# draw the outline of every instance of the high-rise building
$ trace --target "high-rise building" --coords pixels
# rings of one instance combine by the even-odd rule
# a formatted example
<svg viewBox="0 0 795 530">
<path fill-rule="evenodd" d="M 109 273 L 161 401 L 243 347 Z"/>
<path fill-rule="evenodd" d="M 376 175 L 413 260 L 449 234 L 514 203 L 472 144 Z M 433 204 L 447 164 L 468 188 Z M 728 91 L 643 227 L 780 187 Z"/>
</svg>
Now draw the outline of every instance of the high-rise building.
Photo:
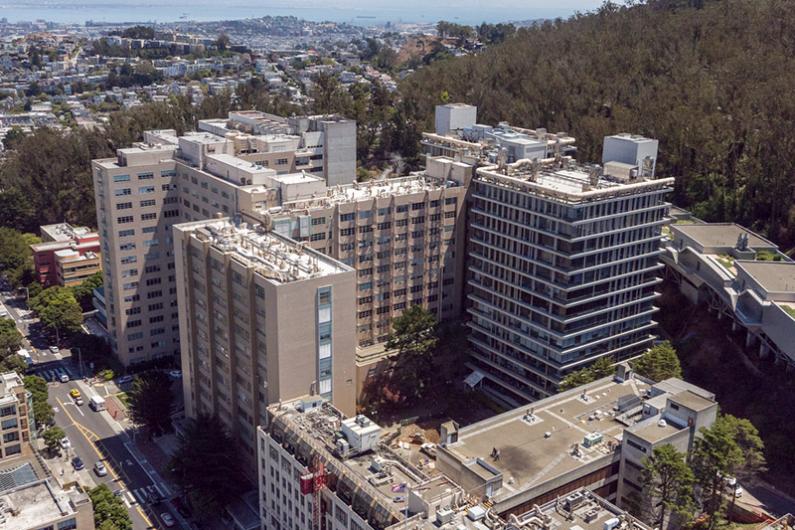
<svg viewBox="0 0 795 530">
<path fill-rule="evenodd" d="M 471 202 L 468 217 L 468 307 L 474 383 L 481 380 L 485 389 L 509 403 L 533 401 L 555 393 L 561 380 L 570 372 L 583 368 L 602 356 L 616 362 L 642 353 L 653 341 L 656 287 L 659 282 L 661 231 L 669 205 L 663 199 L 671 189 L 673 178 L 655 179 L 647 168 L 653 168 L 656 151 L 644 153 L 640 164 L 611 160 L 607 150 L 604 171 L 597 166 L 582 166 L 565 157 L 507 164 L 503 158 L 499 165 L 479 168 L 470 190 Z M 632 136 L 632 140 L 646 146 L 647 141 Z"/>
<path fill-rule="evenodd" d="M 180 224 L 174 227 L 184 393 L 186 414 L 192 418 L 200 414 L 215 414 L 242 444 L 252 463 L 256 455 L 255 433 L 257 426 L 267 421 L 266 408 L 269 404 L 310 394 L 321 395 L 349 414 L 355 411 L 354 355 L 355 351 L 355 273 L 352 268 L 259 226 L 236 225 L 226 218 Z"/>
<path fill-rule="evenodd" d="M 173 145 L 140 144 L 134 147 L 118 150 L 116 158 L 93 161 L 94 182 L 98 224 L 102 248 L 106 325 L 114 351 L 125 365 L 160 357 L 179 354 L 179 336 L 177 323 L 176 286 L 170 227 L 179 220 L 180 210 Z"/>
<path fill-rule="evenodd" d="M 130 148 L 117 150 L 117 157 L 93 161 L 94 183 L 98 222 L 103 254 L 104 288 L 99 294 L 103 315 L 115 354 L 126 365 L 179 354 L 178 316 L 171 226 L 177 222 L 208 219 L 217 213 L 229 216 L 252 210 L 255 204 L 277 200 L 282 189 L 286 195 L 295 180 L 305 180 L 324 190 L 327 182 L 338 184 L 355 181 L 355 122 L 329 116 L 281 118 L 254 111 L 233 112 L 226 120 L 201 120 L 199 130 L 180 137 L 172 130 L 146 131 L 142 142 Z M 281 186 L 274 177 L 284 174 L 296 175 Z"/>
</svg>

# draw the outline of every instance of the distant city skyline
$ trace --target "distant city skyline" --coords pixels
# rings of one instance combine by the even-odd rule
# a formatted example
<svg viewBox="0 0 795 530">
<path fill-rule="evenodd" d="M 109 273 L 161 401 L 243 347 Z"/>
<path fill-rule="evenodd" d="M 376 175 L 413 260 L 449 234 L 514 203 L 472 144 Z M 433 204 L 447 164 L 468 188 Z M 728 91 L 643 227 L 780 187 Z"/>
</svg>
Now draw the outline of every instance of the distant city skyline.
<svg viewBox="0 0 795 530">
<path fill-rule="evenodd" d="M 502 2 L 475 0 L 428 2 L 409 0 L 396 4 L 387 0 L 364 1 L 360 0 L 340 0 L 331 4 L 317 0 L 276 1 L 260 2 L 253 0 L 198 1 L 177 0 L 166 5 L 158 3 L 141 3 L 128 0 L 6 0 L 6 4 L 1 4 L 2 16 L 11 22 L 43 20 L 59 23 L 82 23 L 88 20 L 112 22 L 175 22 L 179 20 L 229 20 L 267 16 L 293 16 L 315 21 L 349 22 L 364 25 L 392 22 L 409 22 L 430 23 L 440 20 L 448 20 L 466 24 L 529 20 L 541 18 L 567 17 L 578 11 L 589 11 L 601 5 L 601 0 L 509 0 Z"/>
</svg>

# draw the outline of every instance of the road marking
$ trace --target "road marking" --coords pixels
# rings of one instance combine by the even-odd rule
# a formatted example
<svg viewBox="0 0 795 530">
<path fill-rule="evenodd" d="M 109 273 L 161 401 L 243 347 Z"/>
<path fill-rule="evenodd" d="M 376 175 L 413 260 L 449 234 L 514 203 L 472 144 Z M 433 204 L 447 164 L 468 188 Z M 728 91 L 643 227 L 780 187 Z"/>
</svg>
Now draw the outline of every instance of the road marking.
<svg viewBox="0 0 795 530">
<path fill-rule="evenodd" d="M 132 504 L 136 504 L 137 502 L 136 498 L 133 495 L 129 490 L 125 490 L 123 494 L 124 498 L 128 501 L 128 506 L 129 508 Z"/>
<path fill-rule="evenodd" d="M 85 438 L 100 460 L 104 460 L 104 457 L 97 447 L 91 437 L 98 440 L 99 436 L 86 427 L 77 423 L 68 411 L 66 407 L 64 407 L 63 411 L 72 423 L 77 426 L 78 429 Z M 113 481 L 122 481 L 108 458 L 105 464 Z M 138 504 L 137 509 L 140 516 L 149 527 L 154 527 L 152 521 Z"/>
<path fill-rule="evenodd" d="M 137 500 L 138 504 L 143 504 L 144 502 L 144 498 L 142 494 L 141 493 L 141 489 L 135 489 L 133 493 L 136 500 Z"/>
</svg>

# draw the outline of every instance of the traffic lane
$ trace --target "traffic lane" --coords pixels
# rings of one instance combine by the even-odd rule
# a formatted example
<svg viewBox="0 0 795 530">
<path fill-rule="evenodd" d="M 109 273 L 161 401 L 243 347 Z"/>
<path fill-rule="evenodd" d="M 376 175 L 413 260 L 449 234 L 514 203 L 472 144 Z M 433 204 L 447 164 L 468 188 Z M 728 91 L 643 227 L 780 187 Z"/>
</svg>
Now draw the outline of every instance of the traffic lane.
<svg viewBox="0 0 795 530">
<path fill-rule="evenodd" d="M 753 495 L 758 500 L 762 503 L 768 512 L 777 516 L 782 516 L 788 513 L 795 514 L 795 501 L 778 492 L 773 488 L 763 483 L 761 484 L 747 485 L 743 484 L 743 487 Z"/>
<path fill-rule="evenodd" d="M 104 483 L 113 491 L 120 489 L 130 491 L 147 487 L 148 478 L 136 463 L 121 466 L 118 449 L 114 454 L 109 449 L 113 446 L 108 444 L 110 438 L 106 438 L 90 429 L 89 425 L 98 425 L 91 419 L 100 416 L 85 405 L 81 407 L 69 403 L 70 398 L 68 391 L 76 385 L 64 384 L 53 384 L 50 388 L 51 401 L 57 404 L 56 423 L 67 427 L 73 435 L 69 436 L 76 455 L 81 457 L 90 472 L 95 483 Z M 158 527 L 153 525 L 140 514 L 139 508 L 148 512 L 148 506 L 138 504 L 137 500 L 133 495 L 128 511 L 132 517 L 134 530 L 145 530 Z M 104 461 L 110 472 L 104 477 L 98 477 L 92 468 L 98 459 Z M 118 474 L 116 478 L 112 477 L 114 473 Z"/>
</svg>

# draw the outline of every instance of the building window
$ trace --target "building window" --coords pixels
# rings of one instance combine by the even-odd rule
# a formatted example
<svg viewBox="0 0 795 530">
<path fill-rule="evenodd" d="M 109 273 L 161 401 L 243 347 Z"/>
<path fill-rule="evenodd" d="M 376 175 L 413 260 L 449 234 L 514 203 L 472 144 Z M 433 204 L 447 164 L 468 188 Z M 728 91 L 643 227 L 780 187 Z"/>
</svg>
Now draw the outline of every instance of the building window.
<svg viewBox="0 0 795 530">
<path fill-rule="evenodd" d="M 141 180 L 145 180 L 152 179 L 154 178 L 154 174 L 152 172 L 148 172 L 146 173 L 142 173 L 137 175 L 138 179 Z"/>
<path fill-rule="evenodd" d="M 114 175 L 112 179 L 114 183 L 115 182 L 126 182 L 130 181 L 130 176 L 128 175 Z"/>
<path fill-rule="evenodd" d="M 5 449 L 5 456 L 20 454 L 21 450 L 21 446 L 19 445 L 15 445 L 11 446 L 7 446 Z"/>
<path fill-rule="evenodd" d="M 139 187 L 139 193 L 142 194 L 154 193 L 155 191 L 155 186 L 142 186 L 144 187 Z"/>
</svg>

